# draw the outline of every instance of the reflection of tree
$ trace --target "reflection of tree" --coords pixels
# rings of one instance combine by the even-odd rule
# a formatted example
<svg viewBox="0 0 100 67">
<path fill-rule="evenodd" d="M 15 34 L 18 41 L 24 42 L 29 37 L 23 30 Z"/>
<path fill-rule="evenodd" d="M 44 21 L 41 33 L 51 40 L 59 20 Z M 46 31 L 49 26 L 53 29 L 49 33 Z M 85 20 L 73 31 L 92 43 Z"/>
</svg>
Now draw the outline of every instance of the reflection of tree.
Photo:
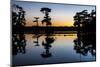
<svg viewBox="0 0 100 67">
<path fill-rule="evenodd" d="M 17 53 L 24 53 L 22 54 L 26 53 L 26 49 L 25 48 L 26 44 L 25 35 L 23 34 L 13 34 L 12 41 L 12 51 L 13 55 L 17 55 Z"/>
<path fill-rule="evenodd" d="M 18 31 L 19 29 L 21 31 L 22 28 L 25 24 L 25 20 L 26 22 L 25 17 L 25 12 L 22 7 L 18 6 L 20 5 L 15 5 L 15 3 L 12 7 L 13 11 L 12 9 L 12 25 L 13 29 Z"/>
<path fill-rule="evenodd" d="M 85 56 L 88 54 L 89 51 L 94 57 L 96 54 L 96 39 L 95 41 L 96 37 L 95 39 L 95 34 L 91 34 L 87 33 L 89 34 L 78 34 L 78 38 L 74 40 L 74 45 L 75 43 L 74 48 L 75 51 L 76 49 L 76 52 L 81 54 Z"/>
<path fill-rule="evenodd" d="M 51 19 L 49 15 L 49 12 L 51 12 L 51 9 L 49 8 L 44 7 L 43 9 L 42 7 L 40 11 L 44 13 L 45 15 L 44 20 L 43 18 L 42 23 L 43 25 L 45 21 L 46 25 L 46 26 L 53 25 L 51 23 Z"/>
<path fill-rule="evenodd" d="M 48 35 L 47 35 L 45 39 L 46 40 L 42 42 L 42 46 L 43 46 L 45 50 L 46 51 L 41 54 L 41 55 L 43 58 L 47 58 L 52 56 L 52 55 L 49 50 L 51 50 L 49 49 L 53 46 L 50 45 L 56 40 L 54 38 Z"/>
<path fill-rule="evenodd" d="M 36 38 L 36 41 L 33 42 L 37 45 L 34 46 L 39 46 L 39 38 L 43 35 L 36 33 L 34 37 Z"/>
</svg>

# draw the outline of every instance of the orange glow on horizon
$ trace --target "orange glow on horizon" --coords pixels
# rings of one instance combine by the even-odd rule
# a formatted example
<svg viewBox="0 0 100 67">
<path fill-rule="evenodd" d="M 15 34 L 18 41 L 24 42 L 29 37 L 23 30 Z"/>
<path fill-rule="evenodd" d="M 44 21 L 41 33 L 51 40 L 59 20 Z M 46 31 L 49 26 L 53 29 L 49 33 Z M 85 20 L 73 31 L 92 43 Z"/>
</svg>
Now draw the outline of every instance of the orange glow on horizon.
<svg viewBox="0 0 100 67">
<path fill-rule="evenodd" d="M 73 26 L 73 22 L 69 22 L 61 21 L 54 21 L 53 23 L 52 21 L 52 26 L 69 26 L 67 27 Z M 27 21 L 25 26 L 36 26 L 36 22 L 28 21 Z M 41 22 L 38 22 L 39 26 L 45 26 L 45 22 L 43 25 Z"/>
</svg>

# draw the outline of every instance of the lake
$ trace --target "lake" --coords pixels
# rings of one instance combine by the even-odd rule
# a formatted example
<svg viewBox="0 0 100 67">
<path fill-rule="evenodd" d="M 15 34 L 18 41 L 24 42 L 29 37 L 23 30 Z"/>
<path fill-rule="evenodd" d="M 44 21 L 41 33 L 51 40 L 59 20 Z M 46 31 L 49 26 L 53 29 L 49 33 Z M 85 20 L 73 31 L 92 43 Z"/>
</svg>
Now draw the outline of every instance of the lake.
<svg viewBox="0 0 100 67">
<path fill-rule="evenodd" d="M 22 36 L 21 38 L 23 39 L 24 38 L 23 42 L 20 44 L 18 43 L 14 46 L 13 44 L 13 53 L 12 64 L 15 65 L 30 65 L 47 64 L 61 63 L 78 62 L 91 61 L 95 61 L 96 59 L 96 52 L 95 43 L 96 45 L 95 40 L 93 43 L 93 39 L 94 41 L 95 39 L 94 37 L 90 38 L 86 37 L 88 36 L 83 36 L 79 37 L 79 35 L 75 34 L 23 34 L 24 36 L 20 35 Z M 17 38 L 20 38 L 17 36 L 21 36 L 18 34 L 16 34 Z M 90 35 L 89 37 L 91 37 Z"/>
</svg>

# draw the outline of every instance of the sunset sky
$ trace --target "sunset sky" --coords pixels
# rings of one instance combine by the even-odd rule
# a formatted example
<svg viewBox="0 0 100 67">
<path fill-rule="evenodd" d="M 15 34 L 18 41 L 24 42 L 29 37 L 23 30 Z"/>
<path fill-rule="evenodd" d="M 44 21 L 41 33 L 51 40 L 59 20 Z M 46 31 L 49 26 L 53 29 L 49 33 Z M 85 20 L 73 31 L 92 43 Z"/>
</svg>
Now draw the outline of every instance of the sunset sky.
<svg viewBox="0 0 100 67">
<path fill-rule="evenodd" d="M 42 9 L 40 8 L 47 7 L 51 9 L 51 13 L 50 11 L 49 15 L 50 16 L 52 20 L 51 19 L 52 25 L 53 26 L 73 26 L 74 20 L 73 22 L 73 17 L 76 13 L 77 12 L 81 12 L 83 10 L 88 10 L 88 12 L 91 12 L 91 10 L 95 9 L 95 6 L 82 6 L 78 5 L 64 4 L 60 4 L 46 3 L 31 2 L 17 2 L 19 1 L 15 2 L 12 4 L 16 4 L 22 7 L 23 7 L 23 8 L 26 12 L 25 19 L 26 17 L 26 26 L 33 26 L 37 24 L 35 23 L 33 23 L 34 17 L 40 17 L 39 22 L 39 26 L 42 26 L 41 20 L 42 22 L 44 15 L 41 11 L 40 13 L 40 9 Z"/>
</svg>

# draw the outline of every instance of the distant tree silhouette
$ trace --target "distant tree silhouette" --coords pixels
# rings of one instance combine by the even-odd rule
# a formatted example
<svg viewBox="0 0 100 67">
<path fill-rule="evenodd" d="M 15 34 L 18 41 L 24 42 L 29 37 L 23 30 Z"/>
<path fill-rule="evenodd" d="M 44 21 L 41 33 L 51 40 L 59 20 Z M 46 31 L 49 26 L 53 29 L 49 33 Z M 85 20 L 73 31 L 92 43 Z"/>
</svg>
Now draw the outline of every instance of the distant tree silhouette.
<svg viewBox="0 0 100 67">
<path fill-rule="evenodd" d="M 35 25 L 39 26 L 38 21 L 39 17 L 35 17 L 33 18 L 36 20 L 32 21 L 38 23 Z"/>
<path fill-rule="evenodd" d="M 49 17 L 49 12 L 51 12 L 51 9 L 46 7 L 43 8 L 42 7 L 40 11 L 45 14 L 45 16 L 43 20 L 42 19 L 42 24 L 46 23 L 46 26 L 51 26 L 52 25 L 50 15 Z"/>
</svg>

